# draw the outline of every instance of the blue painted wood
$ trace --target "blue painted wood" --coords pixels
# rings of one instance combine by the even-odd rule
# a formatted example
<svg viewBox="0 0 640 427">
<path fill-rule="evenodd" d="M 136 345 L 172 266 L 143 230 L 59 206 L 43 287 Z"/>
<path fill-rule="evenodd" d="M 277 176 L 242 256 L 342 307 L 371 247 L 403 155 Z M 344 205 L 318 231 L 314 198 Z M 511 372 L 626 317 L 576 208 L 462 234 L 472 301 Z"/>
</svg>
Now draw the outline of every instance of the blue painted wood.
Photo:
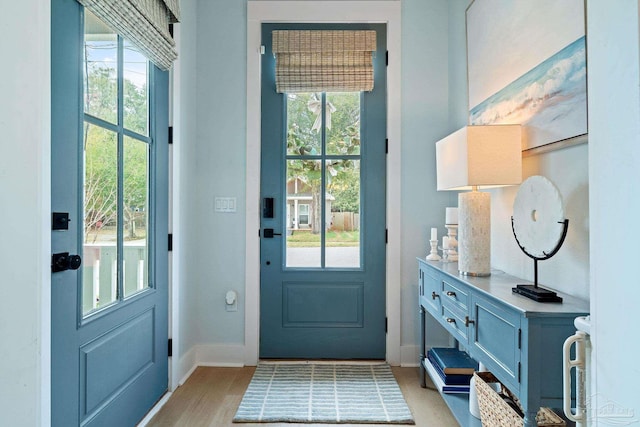
<svg viewBox="0 0 640 427">
<path fill-rule="evenodd" d="M 284 268 L 285 236 L 261 240 L 260 335 L 260 357 L 273 358 L 384 359 L 386 342 L 385 323 L 385 220 L 386 156 L 385 151 L 386 129 L 386 24 L 263 24 L 262 40 L 266 52 L 262 57 L 262 99 L 261 197 L 274 197 L 275 218 L 261 218 L 261 229 L 273 228 L 277 234 L 286 230 L 286 196 L 285 157 L 286 102 L 285 95 L 275 93 L 275 65 L 271 47 L 271 31 L 275 29 L 373 29 L 377 31 L 377 52 L 374 59 L 375 90 L 362 94 L 361 127 L 361 219 L 363 223 L 361 231 L 360 252 L 362 268 L 347 269 L 329 268 Z M 363 283 L 361 293 L 353 293 L 352 283 Z M 291 283 L 300 284 L 292 295 Z M 337 290 L 342 283 L 346 287 L 342 292 Z M 309 288 L 306 292 L 301 290 L 306 284 Z M 295 304 L 289 300 L 295 295 Z M 333 284 L 331 289 L 325 284 Z"/>
<path fill-rule="evenodd" d="M 92 341 L 80 347 L 80 394 L 82 415 L 86 416 L 97 410 L 99 406 L 113 396 L 132 379 L 142 374 L 153 365 L 154 357 L 154 350 L 153 346 L 154 310 L 148 310 L 135 318 L 127 321 Z M 114 369 L 104 369 L 109 366 Z"/>
<path fill-rule="evenodd" d="M 431 308 L 431 312 L 436 313 L 441 313 L 442 302 L 441 295 L 443 287 L 443 282 L 440 275 L 437 271 L 430 269 L 420 269 L 421 284 L 422 282 L 421 291 L 422 291 L 420 295 L 424 297 L 424 302 Z"/>
<path fill-rule="evenodd" d="M 511 288 L 523 280 L 495 271 L 490 277 L 478 278 L 459 275 L 456 263 L 428 262 L 418 257 L 420 279 L 423 283 L 419 287 L 423 293 L 419 298 L 421 309 L 430 314 L 452 334 L 474 359 L 482 363 L 520 399 L 525 411 L 524 426 L 531 427 L 536 426 L 535 415 L 541 406 L 559 408 L 562 404 L 562 345 L 565 339 L 574 333 L 573 318 L 588 314 L 588 302 L 563 294 L 563 304 L 540 303 L 512 293 Z M 444 395 L 444 399 L 462 426 L 478 425 L 477 421 L 468 415 L 468 408 L 456 398 Z M 425 295 L 427 289 L 440 289 L 441 307 L 435 306 L 432 299 Z M 421 315 L 421 357 L 423 362 L 426 343 L 424 321 L 424 315 Z M 468 316 L 467 335 L 461 331 L 459 316 Z M 457 318 L 455 323 L 447 322 L 447 316 Z M 447 292 L 456 292 L 455 296 L 447 295 Z M 421 378 L 426 374 L 421 366 Z"/>
<path fill-rule="evenodd" d="M 520 313 L 511 311 L 498 302 L 473 293 L 471 313 L 475 323 L 471 325 L 469 346 L 473 348 L 475 354 L 483 354 L 485 365 L 495 375 L 512 391 L 517 394 L 520 390 L 519 370 L 521 353 L 519 347 L 519 336 L 521 328 L 521 318 Z"/>
<path fill-rule="evenodd" d="M 331 328 L 343 327 L 360 328 L 364 327 L 364 308 L 363 304 L 364 288 L 364 283 L 341 283 L 337 282 L 325 283 L 318 283 L 284 282 L 283 287 L 283 326 L 287 328 L 298 327 Z M 308 304 L 309 301 L 316 301 L 313 305 Z M 332 307 L 331 311 L 325 308 Z"/>
<path fill-rule="evenodd" d="M 151 178 L 152 186 L 150 198 L 151 214 L 150 239 L 151 288 L 125 300 L 120 296 L 116 304 L 84 319 L 82 315 L 82 277 L 92 273 L 91 266 L 83 265 L 80 270 L 52 274 L 51 307 L 52 336 L 51 373 L 51 426 L 134 426 L 167 389 L 168 368 L 167 345 L 167 297 L 168 151 L 167 137 L 168 119 L 168 74 L 155 68 L 151 74 Z M 51 2 L 51 29 L 52 49 L 51 88 L 52 106 L 51 203 L 53 211 L 69 212 L 71 220 L 69 231 L 52 231 L 52 251 L 82 254 L 83 217 L 82 210 L 83 179 L 82 154 L 83 101 L 82 88 L 83 10 L 77 0 L 57 0 Z"/>
</svg>

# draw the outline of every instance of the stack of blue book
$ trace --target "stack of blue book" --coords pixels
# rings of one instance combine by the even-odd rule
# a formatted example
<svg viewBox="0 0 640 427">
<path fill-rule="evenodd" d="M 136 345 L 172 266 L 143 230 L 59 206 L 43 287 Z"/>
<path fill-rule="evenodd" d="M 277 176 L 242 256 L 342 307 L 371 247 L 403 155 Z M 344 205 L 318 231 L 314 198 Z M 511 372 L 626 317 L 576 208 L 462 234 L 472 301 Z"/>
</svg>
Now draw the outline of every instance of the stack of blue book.
<svg viewBox="0 0 640 427">
<path fill-rule="evenodd" d="M 433 348 L 427 352 L 427 359 L 424 361 L 425 367 L 439 391 L 445 393 L 469 393 L 469 386 L 470 380 L 473 374 L 478 368 L 478 363 L 465 352 L 454 348 Z"/>
</svg>

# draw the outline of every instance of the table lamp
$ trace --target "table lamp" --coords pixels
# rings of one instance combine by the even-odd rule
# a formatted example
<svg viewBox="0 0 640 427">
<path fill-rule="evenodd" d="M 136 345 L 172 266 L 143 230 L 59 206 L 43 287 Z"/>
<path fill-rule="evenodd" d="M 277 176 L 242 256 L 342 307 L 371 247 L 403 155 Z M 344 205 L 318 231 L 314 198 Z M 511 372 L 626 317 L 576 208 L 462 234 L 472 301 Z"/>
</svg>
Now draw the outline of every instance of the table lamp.
<svg viewBox="0 0 640 427">
<path fill-rule="evenodd" d="M 522 134 L 520 125 L 485 125 L 483 126 L 467 126 L 436 142 L 437 182 L 437 190 L 472 190 L 458 194 L 458 269 L 461 274 L 473 276 L 489 276 L 491 263 L 490 226 L 490 193 L 478 191 L 480 187 L 486 188 L 518 184 L 522 182 Z"/>
</svg>

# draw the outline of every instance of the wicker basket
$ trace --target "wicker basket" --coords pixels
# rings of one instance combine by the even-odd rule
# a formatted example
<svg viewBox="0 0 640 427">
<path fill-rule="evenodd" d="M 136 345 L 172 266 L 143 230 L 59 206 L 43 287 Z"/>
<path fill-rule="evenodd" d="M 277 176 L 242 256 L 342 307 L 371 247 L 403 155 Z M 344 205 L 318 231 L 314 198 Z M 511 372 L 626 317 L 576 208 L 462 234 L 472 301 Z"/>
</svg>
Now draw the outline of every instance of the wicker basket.
<svg viewBox="0 0 640 427">
<path fill-rule="evenodd" d="M 522 416 L 513 408 L 509 405 L 508 401 L 510 400 L 521 409 L 520 403 L 515 395 L 514 395 L 489 372 L 477 372 L 474 374 L 475 380 L 475 384 L 482 424 L 483 427 L 523 427 L 524 424 Z M 565 421 L 556 414 L 550 408 L 541 408 L 536 417 L 537 425 L 547 427 L 562 427 L 566 425 Z M 501 391 L 497 392 L 487 383 L 499 383 Z"/>
</svg>

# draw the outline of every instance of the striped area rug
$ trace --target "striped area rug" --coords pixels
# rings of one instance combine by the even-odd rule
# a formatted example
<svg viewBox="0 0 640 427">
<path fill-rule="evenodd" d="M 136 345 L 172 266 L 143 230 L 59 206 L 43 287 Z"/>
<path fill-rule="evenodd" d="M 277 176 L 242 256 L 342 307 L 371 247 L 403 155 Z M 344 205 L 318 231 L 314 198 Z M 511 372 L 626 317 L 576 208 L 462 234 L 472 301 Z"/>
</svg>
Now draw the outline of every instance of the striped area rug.
<svg viewBox="0 0 640 427">
<path fill-rule="evenodd" d="M 413 418 L 390 368 L 387 364 L 293 363 L 260 363 L 257 368 L 234 418 L 234 423 L 251 422 L 264 422 L 355 423 L 414 424 Z"/>
</svg>

